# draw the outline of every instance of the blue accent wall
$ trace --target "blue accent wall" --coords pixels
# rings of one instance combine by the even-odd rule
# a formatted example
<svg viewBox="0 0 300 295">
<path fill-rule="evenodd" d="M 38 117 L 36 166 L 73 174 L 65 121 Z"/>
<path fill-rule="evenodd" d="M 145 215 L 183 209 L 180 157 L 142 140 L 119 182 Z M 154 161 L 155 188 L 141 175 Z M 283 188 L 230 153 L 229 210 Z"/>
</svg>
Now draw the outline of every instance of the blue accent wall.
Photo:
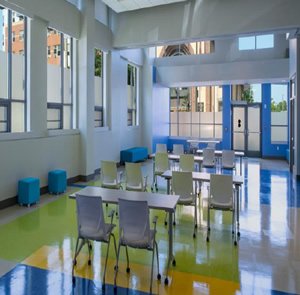
<svg viewBox="0 0 300 295">
<path fill-rule="evenodd" d="M 271 84 L 267 83 L 266 84 L 262 84 L 262 157 L 281 157 L 285 158 L 286 156 L 286 152 L 288 148 L 288 144 L 272 144 L 271 141 Z"/>
<path fill-rule="evenodd" d="M 229 85 L 224 85 L 223 88 L 223 132 L 222 149 L 231 149 L 232 124 L 231 123 L 231 86 Z"/>
</svg>

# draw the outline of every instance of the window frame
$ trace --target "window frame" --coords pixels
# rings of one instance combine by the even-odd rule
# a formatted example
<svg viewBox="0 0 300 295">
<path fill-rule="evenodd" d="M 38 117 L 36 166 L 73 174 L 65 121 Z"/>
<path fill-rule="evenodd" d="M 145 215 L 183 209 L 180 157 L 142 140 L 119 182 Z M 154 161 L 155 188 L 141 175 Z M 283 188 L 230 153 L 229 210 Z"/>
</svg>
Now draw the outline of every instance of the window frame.
<svg viewBox="0 0 300 295">
<path fill-rule="evenodd" d="M 270 49 L 274 48 L 274 34 L 261 34 L 259 35 L 254 35 L 244 36 L 238 37 L 238 50 L 241 51 L 248 51 L 259 50 Z M 272 42 L 273 43 L 271 47 L 259 47 L 257 46 L 258 42 L 257 39 L 261 37 L 265 37 L 266 36 L 272 36 L 273 39 Z M 241 49 L 240 47 L 240 43 L 241 39 L 245 39 L 246 38 L 254 38 L 254 46 L 253 48 L 249 48 Z"/>
<path fill-rule="evenodd" d="M 60 59 L 60 63 L 59 64 L 61 76 L 60 102 L 49 102 L 47 96 L 47 109 L 61 109 L 60 118 L 61 121 L 58 128 L 48 128 L 48 122 L 53 122 L 47 118 L 47 130 L 71 130 L 75 128 L 74 123 L 74 42 L 77 42 L 74 38 L 55 29 L 48 26 L 47 31 L 47 37 L 55 33 L 60 34 L 60 55 L 58 55 Z M 71 102 L 67 103 L 64 101 L 65 95 L 65 76 L 64 72 L 65 66 L 64 67 L 65 55 L 65 36 L 70 37 L 70 85 L 71 89 L 70 90 Z M 70 128 L 64 128 L 64 107 L 70 107 L 71 116 L 70 117 Z M 52 57 L 48 55 L 48 50 L 49 46 L 47 41 L 47 59 Z M 56 44 L 53 49 L 58 48 Z M 57 52 L 53 55 L 57 57 Z M 47 65 L 49 64 L 47 60 Z M 69 54 L 66 55 L 69 56 Z"/>
<path fill-rule="evenodd" d="M 23 51 L 24 64 L 23 79 L 23 89 L 24 99 L 12 98 L 13 92 L 13 70 L 12 66 L 13 48 L 13 43 L 16 42 L 16 34 L 13 35 L 13 25 L 15 21 L 14 16 L 18 13 L 8 8 L 1 6 L 3 10 L 7 10 L 7 64 L 8 68 L 7 75 L 7 98 L 0 97 L 0 107 L 7 107 L 7 126 L 6 131 L 0 131 L 0 133 L 20 133 L 28 131 L 27 120 L 27 110 L 28 106 L 27 101 L 27 85 L 28 65 L 27 67 L 28 59 L 28 52 L 27 48 L 28 36 L 28 19 L 26 15 L 22 15 L 22 20 L 24 25 L 23 32 L 24 32 L 23 37 L 24 46 Z M 12 129 L 13 124 L 12 123 L 13 118 L 12 113 L 12 103 L 20 103 L 24 105 L 24 114 L 23 131 L 17 131 L 13 132 Z M 2 41 L 5 42 L 5 40 Z"/>
</svg>

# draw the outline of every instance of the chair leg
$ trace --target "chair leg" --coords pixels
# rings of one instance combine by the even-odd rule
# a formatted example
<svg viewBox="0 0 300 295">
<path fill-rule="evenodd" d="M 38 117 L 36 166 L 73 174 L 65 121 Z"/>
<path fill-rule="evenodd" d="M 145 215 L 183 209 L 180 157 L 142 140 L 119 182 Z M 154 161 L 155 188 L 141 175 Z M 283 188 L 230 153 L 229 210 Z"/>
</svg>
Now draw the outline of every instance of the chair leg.
<svg viewBox="0 0 300 295">
<path fill-rule="evenodd" d="M 117 258 L 117 252 L 116 241 L 115 237 L 113 233 L 111 233 L 112 237 L 113 237 L 114 245 L 115 253 Z"/>
<path fill-rule="evenodd" d="M 72 270 L 72 278 L 74 275 L 74 269 L 76 264 L 76 260 L 78 247 L 79 241 L 79 236 L 76 241 L 75 253 L 73 261 Z"/>
<path fill-rule="evenodd" d="M 110 245 L 111 234 L 110 233 L 109 239 L 107 245 L 107 249 L 105 263 L 103 277 L 102 289 L 104 288 L 105 284 L 105 278 L 107 263 L 109 253 L 109 249 Z"/>
<path fill-rule="evenodd" d="M 159 281 L 161 277 L 159 270 L 159 261 L 158 246 L 156 240 L 155 243 L 156 252 L 157 264 L 157 270 L 158 274 L 157 277 Z"/>
<path fill-rule="evenodd" d="M 209 238 L 210 228 L 210 208 L 208 203 L 208 208 L 207 217 L 208 221 L 207 219 L 207 239 L 206 237 L 207 242 L 209 242 Z"/>
<path fill-rule="evenodd" d="M 165 214 L 164 224 L 167 225 L 167 223 L 168 213 L 166 211 Z"/>
<path fill-rule="evenodd" d="M 194 229 L 193 238 L 197 237 L 196 236 L 197 220 L 197 197 L 195 198 L 194 211 Z"/>
<path fill-rule="evenodd" d="M 88 265 L 91 265 L 91 249 L 92 247 L 90 242 L 88 239 L 87 243 L 88 247 L 88 253 L 89 257 L 88 261 Z"/>
<path fill-rule="evenodd" d="M 129 261 L 128 248 L 129 247 L 125 246 L 126 252 L 127 266 L 126 272 L 129 273 L 130 272 Z"/>
<path fill-rule="evenodd" d="M 120 242 L 119 242 L 117 254 L 117 260 L 115 268 L 114 283 L 114 289 L 116 289 L 117 285 L 116 287 L 116 282 L 118 270 L 118 265 L 119 259 L 120 249 L 121 245 Z"/>
<path fill-rule="evenodd" d="M 152 294 L 152 288 L 153 276 L 153 272 L 154 258 L 154 254 L 155 248 L 153 247 L 152 255 L 152 259 L 151 272 L 150 287 L 150 294 Z"/>
</svg>

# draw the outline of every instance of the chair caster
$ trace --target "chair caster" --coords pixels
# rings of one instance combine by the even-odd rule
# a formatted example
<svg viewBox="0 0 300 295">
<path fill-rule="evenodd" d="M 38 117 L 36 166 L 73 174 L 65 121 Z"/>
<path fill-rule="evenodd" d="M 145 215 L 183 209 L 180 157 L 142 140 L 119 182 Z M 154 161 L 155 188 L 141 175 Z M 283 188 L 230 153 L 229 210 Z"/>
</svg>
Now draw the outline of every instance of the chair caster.
<svg viewBox="0 0 300 295">
<path fill-rule="evenodd" d="M 175 258 L 172 262 L 172 264 L 175 268 L 176 264 L 176 262 Z"/>
<path fill-rule="evenodd" d="M 92 246 L 93 245 L 89 244 L 89 249 L 92 250 Z"/>
<path fill-rule="evenodd" d="M 237 241 L 234 241 L 234 246 L 237 246 Z"/>
<path fill-rule="evenodd" d="M 237 235 L 239 238 L 240 236 L 240 232 L 238 230 Z"/>
<path fill-rule="evenodd" d="M 194 232 L 193 237 L 194 238 L 196 238 L 196 234 Z"/>
<path fill-rule="evenodd" d="M 115 265 L 114 268 L 115 271 L 118 270 L 118 266 Z"/>
<path fill-rule="evenodd" d="M 195 224 L 195 228 L 198 228 L 198 226 L 199 225 Z"/>
<path fill-rule="evenodd" d="M 164 284 L 167 285 L 168 285 L 169 281 L 167 277 L 166 277 L 164 281 Z"/>
<path fill-rule="evenodd" d="M 168 223 L 167 222 L 166 220 L 164 223 L 166 227 Z"/>
<path fill-rule="evenodd" d="M 209 242 L 209 237 L 207 237 L 206 240 L 206 242 Z"/>
<path fill-rule="evenodd" d="M 91 265 L 91 260 L 89 258 L 88 263 L 88 265 Z"/>
<path fill-rule="evenodd" d="M 157 276 L 157 280 L 161 280 L 161 274 L 158 273 Z"/>
<path fill-rule="evenodd" d="M 106 207 L 108 207 L 108 203 L 106 203 Z"/>
<path fill-rule="evenodd" d="M 128 266 L 126 269 L 127 274 L 128 273 L 130 273 L 130 268 Z"/>
<path fill-rule="evenodd" d="M 176 224 L 175 220 L 174 222 L 173 220 L 173 226 L 177 225 Z"/>
<path fill-rule="evenodd" d="M 210 227 L 208 227 L 208 231 L 210 231 Z"/>
</svg>

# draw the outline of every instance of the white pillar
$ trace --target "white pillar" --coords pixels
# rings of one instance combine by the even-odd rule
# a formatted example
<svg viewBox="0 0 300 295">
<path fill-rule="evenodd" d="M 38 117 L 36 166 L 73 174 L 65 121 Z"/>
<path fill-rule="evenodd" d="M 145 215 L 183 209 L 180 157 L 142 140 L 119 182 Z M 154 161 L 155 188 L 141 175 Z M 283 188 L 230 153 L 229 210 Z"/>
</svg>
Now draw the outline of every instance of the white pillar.
<svg viewBox="0 0 300 295">
<path fill-rule="evenodd" d="M 78 46 L 78 94 L 79 98 L 78 105 L 78 124 L 81 134 L 81 175 L 88 177 L 89 176 L 93 175 L 94 171 L 94 32 L 95 28 L 94 9 L 94 0 L 86 0 L 81 2 L 82 21 L 81 34 Z"/>
</svg>

